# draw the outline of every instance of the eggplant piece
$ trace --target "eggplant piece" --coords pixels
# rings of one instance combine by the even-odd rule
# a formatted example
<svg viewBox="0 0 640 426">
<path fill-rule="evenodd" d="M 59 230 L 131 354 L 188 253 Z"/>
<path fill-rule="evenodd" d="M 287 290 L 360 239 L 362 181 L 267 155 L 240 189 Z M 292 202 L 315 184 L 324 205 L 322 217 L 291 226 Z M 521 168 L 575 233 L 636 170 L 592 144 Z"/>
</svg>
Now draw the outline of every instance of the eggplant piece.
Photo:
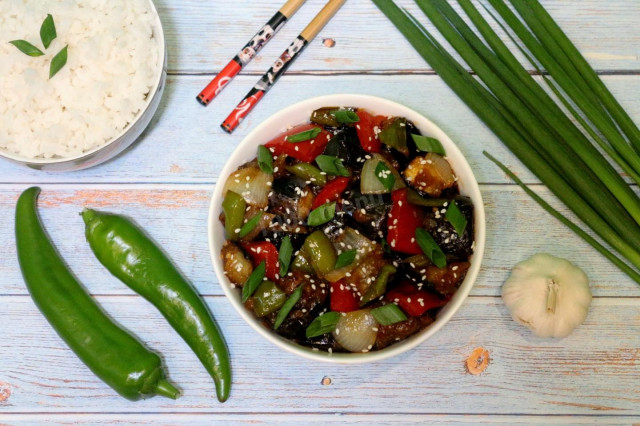
<svg viewBox="0 0 640 426">
<path fill-rule="evenodd" d="M 328 308 L 328 287 L 320 287 L 320 279 L 317 279 L 315 285 L 305 284 L 301 297 L 277 331 L 280 335 L 299 342 L 306 341 L 306 330 L 313 320 Z M 286 281 L 283 285 L 285 291 L 295 289 L 298 285 L 302 285 L 309 280 L 304 278 L 304 274 L 296 270 L 291 276 L 284 277 Z"/>
<path fill-rule="evenodd" d="M 276 247 L 280 247 L 281 243 L 285 236 L 289 236 L 294 252 L 301 248 L 306 238 L 308 231 L 307 227 L 300 226 L 300 232 L 295 232 L 295 228 L 287 228 L 283 226 L 277 226 L 270 228 L 264 229 L 261 233 L 260 239 L 273 243 Z"/>
<path fill-rule="evenodd" d="M 294 228 L 298 226 L 302 226 L 310 212 L 315 197 L 310 186 L 305 183 L 305 181 L 295 176 L 286 177 L 275 179 L 272 185 L 272 190 L 269 194 L 268 207 L 268 211 L 276 216 L 275 222 L 279 223 L 286 228 Z"/>
<path fill-rule="evenodd" d="M 446 207 L 439 208 L 432 208 L 426 218 L 424 224 L 428 231 L 445 254 L 456 259 L 465 260 L 473 253 L 474 231 L 473 212 L 473 205 L 469 197 L 456 197 L 455 201 L 459 209 L 467 220 L 467 224 L 462 235 L 458 235 L 454 228 L 445 217 Z"/>
<path fill-rule="evenodd" d="M 404 179 L 413 188 L 432 197 L 441 197 L 444 190 L 455 187 L 457 187 L 457 180 L 453 171 L 449 163 L 445 158 L 438 154 L 432 153 L 427 153 L 426 155 L 417 157 L 412 160 L 403 172 Z"/>
<path fill-rule="evenodd" d="M 272 191 L 274 195 L 279 195 L 294 199 L 297 199 L 300 195 L 301 191 L 306 185 L 304 180 L 295 176 L 288 176 L 275 179 L 272 184 Z M 271 199 L 270 204 L 271 206 Z"/>
<path fill-rule="evenodd" d="M 438 268 L 434 265 L 428 266 L 425 272 L 426 279 L 433 287 L 437 292 L 445 296 L 453 294 L 464 279 L 470 266 L 469 262 L 463 261 L 461 262 L 449 262 L 445 268 Z"/>
<path fill-rule="evenodd" d="M 435 320 L 427 313 L 426 313 L 420 317 L 411 317 L 404 321 L 393 324 L 388 326 L 380 325 L 375 344 L 376 349 L 380 350 L 399 341 L 403 340 L 425 328 Z"/>
<path fill-rule="evenodd" d="M 365 157 L 367 154 L 361 146 L 357 135 L 357 131 L 355 127 L 345 127 L 338 130 L 334 137 L 329 142 L 325 148 L 323 154 L 340 158 L 345 166 L 351 169 L 360 169 L 362 164 L 366 159 Z"/>
<path fill-rule="evenodd" d="M 253 271 L 252 263 L 247 258 L 242 250 L 235 244 L 229 241 L 226 241 L 223 246 L 220 255 L 223 262 L 223 267 L 224 273 L 232 284 L 243 286 Z"/>
<path fill-rule="evenodd" d="M 391 208 L 391 199 L 390 194 L 363 194 L 359 191 L 354 189 L 345 194 L 345 198 L 342 205 L 342 210 L 344 213 L 344 222 L 348 225 L 359 231 L 368 238 L 374 240 L 378 240 L 384 237 L 386 230 L 388 214 Z"/>
<path fill-rule="evenodd" d="M 332 334 L 328 333 L 311 339 L 306 339 L 300 342 L 300 344 L 314 348 L 324 351 L 328 351 L 330 348 L 332 352 L 345 352 L 335 340 Z"/>
</svg>

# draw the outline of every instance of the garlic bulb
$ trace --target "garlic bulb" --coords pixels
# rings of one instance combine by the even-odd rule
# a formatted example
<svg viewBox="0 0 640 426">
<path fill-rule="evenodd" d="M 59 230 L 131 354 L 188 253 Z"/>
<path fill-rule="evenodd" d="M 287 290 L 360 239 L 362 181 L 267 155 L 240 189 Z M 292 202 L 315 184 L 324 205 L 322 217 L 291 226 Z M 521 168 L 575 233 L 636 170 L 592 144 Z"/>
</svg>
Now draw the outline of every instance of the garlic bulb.
<svg viewBox="0 0 640 426">
<path fill-rule="evenodd" d="M 592 297 L 587 276 L 581 269 L 564 259 L 555 257 L 548 254 L 537 254 L 532 257 L 517 264 L 513 269 L 511 275 L 504 284 L 502 288 L 502 299 L 510 311 L 514 320 L 530 328 L 534 334 L 540 337 L 566 337 L 579 325 L 585 320 Z"/>
</svg>

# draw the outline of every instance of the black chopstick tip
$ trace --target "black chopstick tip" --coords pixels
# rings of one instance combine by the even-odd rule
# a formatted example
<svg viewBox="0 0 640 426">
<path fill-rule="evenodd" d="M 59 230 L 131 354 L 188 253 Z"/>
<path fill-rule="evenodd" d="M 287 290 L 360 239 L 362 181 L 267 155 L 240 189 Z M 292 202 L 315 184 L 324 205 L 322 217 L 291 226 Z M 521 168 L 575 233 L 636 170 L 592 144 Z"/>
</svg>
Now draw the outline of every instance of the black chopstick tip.
<svg viewBox="0 0 640 426">
<path fill-rule="evenodd" d="M 205 99 L 201 94 L 197 96 L 196 99 L 202 106 L 208 106 L 209 102 L 210 101 L 205 100 Z"/>
<path fill-rule="evenodd" d="M 224 123 L 223 122 L 220 126 L 226 133 L 231 134 L 233 130 L 228 124 Z"/>
</svg>

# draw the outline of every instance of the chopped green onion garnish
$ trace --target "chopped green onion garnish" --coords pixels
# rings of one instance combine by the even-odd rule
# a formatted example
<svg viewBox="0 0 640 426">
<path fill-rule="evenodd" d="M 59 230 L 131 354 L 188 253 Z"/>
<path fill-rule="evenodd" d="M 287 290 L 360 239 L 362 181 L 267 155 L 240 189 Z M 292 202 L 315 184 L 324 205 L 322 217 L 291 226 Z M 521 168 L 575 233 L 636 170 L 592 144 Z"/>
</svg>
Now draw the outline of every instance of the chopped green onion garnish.
<svg viewBox="0 0 640 426">
<path fill-rule="evenodd" d="M 318 135 L 321 131 L 321 127 L 314 127 L 314 128 L 294 134 L 286 137 L 287 142 L 293 143 L 306 141 L 312 139 Z"/>
<path fill-rule="evenodd" d="M 411 134 L 411 136 L 416 145 L 419 150 L 427 152 L 432 152 L 444 156 L 446 155 L 446 152 L 440 141 L 434 138 L 426 136 Z"/>
<path fill-rule="evenodd" d="M 442 268 L 446 266 L 446 256 L 430 234 L 425 230 L 421 228 L 417 228 L 415 232 L 415 236 L 418 244 L 424 253 L 437 267 Z"/>
<path fill-rule="evenodd" d="M 40 30 L 40 34 L 41 40 L 46 50 L 50 46 L 51 42 L 57 37 L 57 34 L 53 18 L 51 14 L 48 14 L 41 26 Z"/>
<path fill-rule="evenodd" d="M 9 43 L 14 45 L 17 48 L 23 53 L 29 56 L 34 57 L 45 55 L 42 51 L 30 43 L 24 40 L 14 40 L 9 42 Z"/>
<path fill-rule="evenodd" d="M 460 210 L 455 201 L 452 201 L 447 210 L 445 216 L 454 228 L 459 236 L 462 236 L 467 224 L 467 220 Z"/>
<path fill-rule="evenodd" d="M 293 251 L 293 247 L 289 236 L 285 236 L 282 241 L 280 247 L 278 258 L 279 264 L 279 276 L 284 277 L 288 271 Z"/>
<path fill-rule="evenodd" d="M 305 334 L 307 338 L 311 338 L 319 336 L 333 331 L 340 318 L 341 314 L 338 312 L 328 312 L 317 317 L 308 327 Z"/>
<path fill-rule="evenodd" d="M 245 223 L 243 225 L 240 229 L 239 235 L 238 233 L 239 238 L 243 238 L 247 235 L 252 231 L 253 231 L 258 224 L 261 218 L 261 213 L 259 213 L 255 215 Z"/>
<path fill-rule="evenodd" d="M 332 202 L 323 205 L 313 210 L 309 215 L 307 219 L 307 224 L 310 226 L 316 226 L 321 225 L 330 221 L 334 217 L 336 208 L 336 203 Z"/>
<path fill-rule="evenodd" d="M 342 160 L 336 157 L 327 155 L 319 155 L 315 160 L 321 170 L 330 175 L 343 176 L 348 177 L 350 174 L 348 169 L 343 165 Z"/>
<path fill-rule="evenodd" d="M 346 124 L 355 123 L 360 121 L 358 115 L 354 111 L 348 110 L 344 110 L 335 110 L 330 112 L 336 119 L 339 123 Z"/>
<path fill-rule="evenodd" d="M 403 311 L 395 304 L 391 303 L 371 310 L 371 313 L 377 322 L 384 326 L 390 325 L 407 320 L 407 318 Z"/>
<path fill-rule="evenodd" d="M 383 185 L 387 191 L 391 191 L 395 184 L 395 177 L 387 165 L 383 161 L 379 161 L 375 169 L 375 174 L 378 179 Z"/>
<path fill-rule="evenodd" d="M 263 145 L 258 145 L 257 158 L 259 167 L 263 172 L 268 174 L 272 174 L 274 170 L 273 163 L 273 158 L 270 150 Z"/>
<path fill-rule="evenodd" d="M 242 303 L 246 302 L 253 294 L 257 288 L 262 282 L 264 280 L 266 269 L 266 262 L 262 261 L 254 270 L 244 285 L 242 289 Z"/>
<path fill-rule="evenodd" d="M 276 320 L 273 328 L 277 330 L 284 320 L 301 297 L 303 289 L 304 284 L 300 284 L 296 289 L 289 297 L 284 304 L 280 309 L 277 315 Z"/>
<path fill-rule="evenodd" d="M 381 242 L 382 247 L 384 252 L 388 254 L 390 254 L 392 250 L 391 249 L 390 245 L 388 243 L 385 239 L 382 239 Z"/>
<path fill-rule="evenodd" d="M 356 257 L 357 251 L 356 249 L 351 249 L 353 250 L 348 250 L 341 253 L 340 253 L 338 257 L 335 265 L 334 268 L 337 269 L 350 265 L 354 261 Z"/>
</svg>

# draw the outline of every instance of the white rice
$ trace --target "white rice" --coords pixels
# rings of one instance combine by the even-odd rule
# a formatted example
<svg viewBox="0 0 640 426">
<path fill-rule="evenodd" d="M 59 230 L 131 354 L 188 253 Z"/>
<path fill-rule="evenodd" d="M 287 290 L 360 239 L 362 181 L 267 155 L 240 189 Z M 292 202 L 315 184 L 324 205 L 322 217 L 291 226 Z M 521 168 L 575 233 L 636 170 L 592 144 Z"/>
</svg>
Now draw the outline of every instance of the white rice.
<svg viewBox="0 0 640 426">
<path fill-rule="evenodd" d="M 152 31 L 156 19 L 148 0 L 0 0 L 0 150 L 28 159 L 73 157 L 101 146 L 116 136 L 141 113 L 147 103 L 147 96 L 159 77 L 160 46 Z M 48 13 L 52 15 L 56 26 L 57 37 L 45 52 L 39 34 L 40 26 Z M 41 49 L 46 55 L 33 58 L 24 54 L 7 42 L 23 38 Z M 50 59 L 68 44 L 68 63 L 49 81 Z"/>
</svg>

